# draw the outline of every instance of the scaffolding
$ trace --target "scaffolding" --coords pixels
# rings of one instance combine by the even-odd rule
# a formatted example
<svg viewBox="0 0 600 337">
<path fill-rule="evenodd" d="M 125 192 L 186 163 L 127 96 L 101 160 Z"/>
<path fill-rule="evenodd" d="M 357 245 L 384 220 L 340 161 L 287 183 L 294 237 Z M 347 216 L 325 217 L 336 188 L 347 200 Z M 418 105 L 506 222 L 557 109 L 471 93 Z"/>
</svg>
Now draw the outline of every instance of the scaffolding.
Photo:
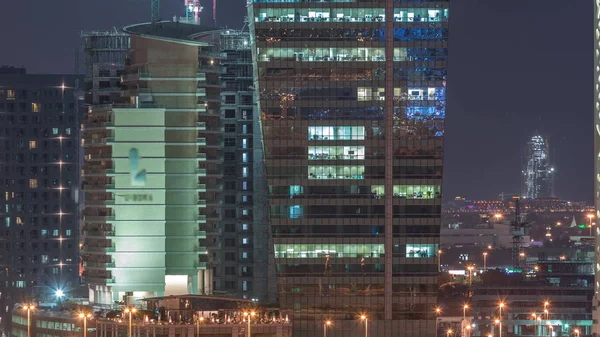
<svg viewBox="0 0 600 337">
<path fill-rule="evenodd" d="M 84 40 L 85 68 L 85 79 L 86 105 L 113 103 L 120 95 L 120 90 L 119 85 L 121 73 L 125 66 L 125 62 L 130 48 L 130 36 L 114 28 L 112 30 L 106 31 L 82 31 L 80 35 Z"/>
</svg>

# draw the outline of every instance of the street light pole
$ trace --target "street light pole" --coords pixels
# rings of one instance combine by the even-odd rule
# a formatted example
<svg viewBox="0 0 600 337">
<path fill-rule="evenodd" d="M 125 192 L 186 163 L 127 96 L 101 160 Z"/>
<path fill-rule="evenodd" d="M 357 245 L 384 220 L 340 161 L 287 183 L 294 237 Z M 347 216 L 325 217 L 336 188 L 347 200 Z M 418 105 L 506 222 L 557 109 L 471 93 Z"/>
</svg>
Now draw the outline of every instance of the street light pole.
<svg viewBox="0 0 600 337">
<path fill-rule="evenodd" d="M 327 330 L 328 326 L 329 326 L 333 323 L 329 320 L 326 320 L 324 323 L 323 327 L 324 329 L 324 337 L 327 337 Z"/>
<path fill-rule="evenodd" d="M 435 309 L 436 318 L 435 331 L 435 337 L 438 337 L 438 327 L 439 321 L 438 323 L 438 318 L 441 313 L 441 308 L 437 307 Z"/>
<path fill-rule="evenodd" d="M 83 313 L 81 313 L 80 312 L 79 317 L 83 319 L 83 337 L 87 337 L 87 318 L 90 318 L 91 316 L 92 315 L 88 313 L 87 315 Z"/>
<path fill-rule="evenodd" d="M 594 217 L 594 215 L 592 214 L 588 214 L 587 216 L 589 220 L 589 226 L 590 236 L 594 235 L 592 233 L 592 220 Z"/>
<path fill-rule="evenodd" d="M 368 317 L 365 315 L 361 315 L 361 320 L 364 320 L 365 322 L 365 337 L 368 337 Z"/>
<path fill-rule="evenodd" d="M 128 333 L 128 337 L 132 337 L 132 314 L 136 312 L 138 310 L 135 307 L 131 308 L 126 308 L 124 312 L 129 314 Z"/>
<path fill-rule="evenodd" d="M 484 265 L 483 270 L 486 271 L 487 271 L 487 257 L 488 253 L 486 252 L 483 253 Z"/>
<path fill-rule="evenodd" d="M 244 312 L 244 316 L 246 316 L 248 321 L 247 337 L 251 337 L 251 317 L 252 317 L 256 315 L 256 312 L 252 311 L 250 312 Z"/>
<path fill-rule="evenodd" d="M 35 308 L 35 306 L 31 305 L 26 305 L 26 306 L 22 308 L 27 311 L 27 337 L 31 337 L 30 324 L 30 314 Z"/>
<path fill-rule="evenodd" d="M 196 321 L 197 331 L 197 337 L 201 336 L 200 335 L 200 323 L 204 321 L 204 317 L 200 316 Z"/>
<path fill-rule="evenodd" d="M 438 250 L 438 272 L 441 272 L 441 258 L 442 250 L 440 250 L 442 249 Z"/>
</svg>

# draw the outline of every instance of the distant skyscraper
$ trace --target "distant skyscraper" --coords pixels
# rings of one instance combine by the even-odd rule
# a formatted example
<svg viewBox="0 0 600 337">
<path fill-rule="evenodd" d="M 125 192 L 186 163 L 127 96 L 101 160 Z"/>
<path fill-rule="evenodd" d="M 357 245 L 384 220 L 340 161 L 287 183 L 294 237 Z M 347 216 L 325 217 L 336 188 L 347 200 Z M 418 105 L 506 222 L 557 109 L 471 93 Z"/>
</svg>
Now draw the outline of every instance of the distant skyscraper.
<svg viewBox="0 0 600 337">
<path fill-rule="evenodd" d="M 330 328 L 333 336 L 364 336 L 365 321 L 359 319 L 360 312 L 368 316 L 369 336 L 435 336 L 435 319 L 433 309 L 436 305 L 444 127 L 446 107 L 446 78 L 449 1 L 345 0 L 254 0 L 248 8 L 255 64 L 255 89 L 260 111 L 269 199 L 271 231 L 274 244 L 279 304 L 293 320 L 295 336 L 321 336 Z M 326 319 L 334 320 L 331 328 L 323 325 Z"/>
<path fill-rule="evenodd" d="M 523 170 L 523 182 L 522 197 L 531 199 L 540 198 L 549 198 L 554 197 L 554 169 L 551 164 L 549 156 L 549 146 L 547 140 L 540 135 L 534 135 L 527 143 L 525 148 Z"/>
<path fill-rule="evenodd" d="M 56 290 L 62 290 L 66 296 L 77 296 L 74 292 L 79 285 L 78 222 L 79 172 L 79 108 L 84 94 L 79 89 L 80 77 L 73 75 L 29 75 L 22 69 L 0 67 L 0 180 L 2 187 L 0 210 L 0 221 L 3 229 L 0 234 L 0 315 L 3 327 L 7 328 L 11 323 L 10 314 L 15 303 L 20 302 L 55 300 Z"/>
</svg>

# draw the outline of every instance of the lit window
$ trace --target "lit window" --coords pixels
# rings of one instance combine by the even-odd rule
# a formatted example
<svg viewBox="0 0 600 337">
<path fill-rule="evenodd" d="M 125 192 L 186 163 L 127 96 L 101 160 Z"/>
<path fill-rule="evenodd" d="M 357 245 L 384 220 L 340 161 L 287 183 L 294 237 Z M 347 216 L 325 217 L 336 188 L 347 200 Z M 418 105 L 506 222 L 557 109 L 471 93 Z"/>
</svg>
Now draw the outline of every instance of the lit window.
<svg viewBox="0 0 600 337">
<path fill-rule="evenodd" d="M 29 188 L 37 188 L 38 186 L 38 180 L 36 179 L 29 179 Z"/>
<path fill-rule="evenodd" d="M 66 232 L 66 236 L 69 237 L 72 235 L 72 231 L 71 229 L 67 229 Z"/>
<path fill-rule="evenodd" d="M 247 209 L 243 209 L 242 211 L 242 215 L 247 216 L 249 212 L 248 211 Z"/>
<path fill-rule="evenodd" d="M 53 236 L 57 237 L 59 235 L 58 230 L 59 229 L 54 229 L 53 232 Z"/>
<path fill-rule="evenodd" d="M 247 238 L 243 238 L 242 241 L 243 244 L 248 244 L 249 243 L 249 239 Z"/>
<path fill-rule="evenodd" d="M 16 220 L 16 224 L 18 225 L 22 225 L 23 223 L 22 218 L 18 216 L 14 219 Z"/>
<path fill-rule="evenodd" d="M 38 103 L 31 103 L 31 111 L 34 112 L 39 112 L 40 104 Z"/>
<path fill-rule="evenodd" d="M 247 177 L 248 175 L 248 167 L 243 167 L 242 170 L 242 175 L 243 177 Z"/>
<path fill-rule="evenodd" d="M 247 259 L 248 257 L 248 253 L 246 252 L 242 252 L 242 257 L 243 259 Z"/>
<path fill-rule="evenodd" d="M 242 230 L 247 231 L 249 229 L 249 225 L 247 224 L 242 224 Z"/>
<path fill-rule="evenodd" d="M 59 129 L 57 128 L 53 128 L 52 131 L 53 135 L 58 135 L 59 131 Z"/>
<path fill-rule="evenodd" d="M 248 139 L 244 138 L 242 140 L 242 148 L 246 149 L 248 146 Z"/>
<path fill-rule="evenodd" d="M 15 98 L 15 91 L 11 89 L 10 89 L 6 91 L 7 99 L 12 100 L 16 99 Z"/>
<path fill-rule="evenodd" d="M 242 152 L 242 162 L 247 163 L 248 161 L 248 153 L 244 152 L 243 154 Z"/>
<path fill-rule="evenodd" d="M 242 184 L 242 188 L 243 190 L 247 190 L 248 188 L 248 183 L 245 181 L 243 181 Z"/>
<path fill-rule="evenodd" d="M 37 147 L 37 142 L 35 141 L 30 141 L 29 144 L 29 149 L 36 149 Z"/>
<path fill-rule="evenodd" d="M 248 291 L 248 281 L 244 280 L 243 282 L 242 280 L 242 285 L 243 291 Z"/>
<path fill-rule="evenodd" d="M 66 133 L 67 135 L 71 135 L 71 128 L 66 128 Z"/>
</svg>

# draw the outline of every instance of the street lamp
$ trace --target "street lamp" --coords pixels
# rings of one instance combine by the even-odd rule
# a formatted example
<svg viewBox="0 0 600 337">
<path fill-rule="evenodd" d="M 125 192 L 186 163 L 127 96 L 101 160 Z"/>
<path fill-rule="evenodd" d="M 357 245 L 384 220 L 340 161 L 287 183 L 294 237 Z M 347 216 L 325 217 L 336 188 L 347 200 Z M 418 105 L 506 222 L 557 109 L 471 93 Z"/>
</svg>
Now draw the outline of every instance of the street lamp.
<svg viewBox="0 0 600 337">
<path fill-rule="evenodd" d="M 486 271 L 487 269 L 487 260 L 488 252 L 483 252 L 484 265 L 483 270 Z"/>
<path fill-rule="evenodd" d="M 438 337 L 438 318 L 442 311 L 440 307 L 436 307 L 435 309 L 436 319 L 435 329 L 436 333 L 436 337 Z"/>
<path fill-rule="evenodd" d="M 450 337 L 450 333 L 451 335 L 453 333 L 452 329 L 448 329 L 447 332 L 447 337 Z"/>
<path fill-rule="evenodd" d="M 332 325 L 332 321 L 330 320 L 326 320 L 324 323 L 323 328 L 324 326 L 324 337 L 327 337 L 327 331 L 328 327 Z"/>
<path fill-rule="evenodd" d="M 469 272 L 469 284 L 471 287 L 472 283 L 472 271 L 474 270 L 474 266 L 470 265 L 472 266 L 468 266 L 467 268 Z"/>
<path fill-rule="evenodd" d="M 589 220 L 589 226 L 590 236 L 592 236 L 592 220 L 594 217 L 594 215 L 592 214 L 588 214 L 587 216 Z"/>
<path fill-rule="evenodd" d="M 33 305 L 27 305 L 22 308 L 27 311 L 27 337 L 31 337 L 30 326 L 30 315 L 31 311 L 35 310 L 36 307 Z"/>
<path fill-rule="evenodd" d="M 468 304 L 464 304 L 463 307 L 463 321 L 461 327 L 462 328 L 466 322 L 466 311 L 469 307 Z M 464 334 L 464 329 L 461 329 L 461 336 L 465 335 Z"/>
<path fill-rule="evenodd" d="M 243 316 L 244 315 L 247 319 L 248 325 L 247 331 L 247 337 L 251 337 L 251 317 L 257 316 L 255 311 L 250 311 L 252 312 L 244 312 Z"/>
<path fill-rule="evenodd" d="M 499 325 L 499 337 L 502 337 L 502 324 L 501 320 L 497 319 L 494 321 L 496 322 L 494 323 Z"/>
<path fill-rule="evenodd" d="M 471 332 L 470 334 L 471 326 L 469 325 L 468 324 L 465 328 L 467 331 L 466 337 L 470 337 L 470 336 Z"/>
<path fill-rule="evenodd" d="M 124 312 L 129 314 L 128 333 L 128 337 L 132 337 L 132 315 L 138 310 L 134 307 L 130 308 L 126 308 L 124 311 Z"/>
<path fill-rule="evenodd" d="M 499 222 L 500 220 L 503 216 L 503 215 L 499 213 L 495 213 L 497 214 L 494 214 L 495 220 L 496 218 L 496 222 Z"/>
<path fill-rule="evenodd" d="M 200 335 L 200 324 L 204 321 L 204 317 L 200 316 L 197 320 L 196 322 L 197 330 L 197 337 L 201 336 Z"/>
<path fill-rule="evenodd" d="M 87 337 L 87 319 L 90 318 L 91 318 L 91 314 L 89 314 L 79 313 L 79 318 L 82 318 L 83 320 L 83 337 Z"/>
<path fill-rule="evenodd" d="M 365 323 L 365 337 L 368 337 L 368 317 L 364 314 L 360 316 L 360 319 L 364 321 Z"/>
<path fill-rule="evenodd" d="M 549 322 L 548 325 L 547 324 L 550 333 L 549 334 L 551 337 L 553 334 L 553 327 Z"/>
<path fill-rule="evenodd" d="M 574 329 L 573 331 L 576 336 L 577 337 L 581 336 L 580 335 L 580 330 L 578 329 Z"/>
</svg>

